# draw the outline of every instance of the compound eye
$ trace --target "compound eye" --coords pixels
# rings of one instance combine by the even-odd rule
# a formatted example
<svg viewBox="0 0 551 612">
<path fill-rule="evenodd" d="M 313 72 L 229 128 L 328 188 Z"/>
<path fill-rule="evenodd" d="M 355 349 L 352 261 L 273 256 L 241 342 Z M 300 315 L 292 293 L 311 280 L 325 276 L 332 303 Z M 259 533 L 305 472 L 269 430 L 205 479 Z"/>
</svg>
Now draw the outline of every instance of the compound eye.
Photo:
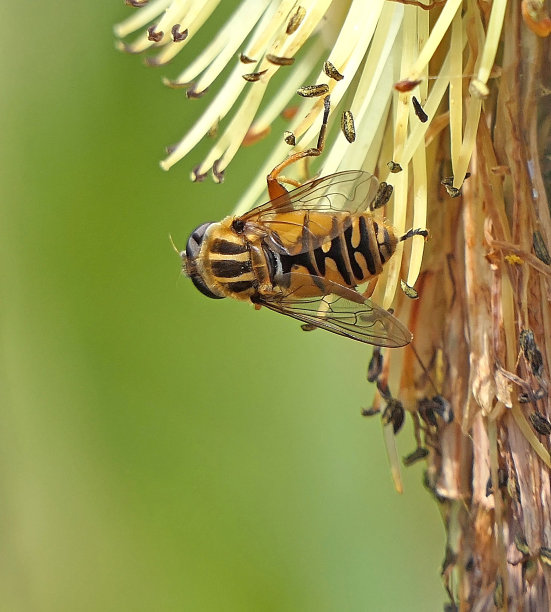
<svg viewBox="0 0 551 612">
<path fill-rule="evenodd" d="M 185 261 L 184 269 L 186 273 L 191 279 L 196 288 L 207 297 L 215 299 L 221 299 L 225 296 L 218 295 L 211 290 L 201 275 L 197 271 L 196 261 L 199 256 L 200 251 L 207 229 L 213 222 L 208 222 L 199 226 L 193 231 L 188 240 L 186 245 L 186 249 L 184 253 Z"/>
<path fill-rule="evenodd" d="M 186 249 L 185 250 L 189 260 L 194 260 L 198 256 L 206 231 L 213 222 L 206 222 L 196 228 L 191 234 L 186 245 Z"/>
<path fill-rule="evenodd" d="M 193 273 L 190 277 L 194 285 L 201 293 L 210 298 L 215 299 L 223 299 L 225 296 L 218 295 L 212 292 L 199 274 Z"/>
</svg>

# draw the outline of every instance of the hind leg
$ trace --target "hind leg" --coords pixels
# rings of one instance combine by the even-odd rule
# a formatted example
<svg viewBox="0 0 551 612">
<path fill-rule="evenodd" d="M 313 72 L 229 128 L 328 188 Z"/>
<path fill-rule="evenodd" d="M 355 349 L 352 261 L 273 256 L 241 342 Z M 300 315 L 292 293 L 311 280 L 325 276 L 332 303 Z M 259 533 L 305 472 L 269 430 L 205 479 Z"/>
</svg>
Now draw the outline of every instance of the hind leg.
<svg viewBox="0 0 551 612">
<path fill-rule="evenodd" d="M 294 180 L 279 175 L 287 167 L 302 159 L 310 157 L 316 157 L 320 155 L 324 148 L 328 119 L 330 108 L 330 97 L 329 95 L 324 98 L 324 111 L 322 123 L 316 147 L 294 153 L 274 168 L 267 177 L 267 183 L 270 200 L 273 200 L 287 193 L 287 189 L 282 184 L 286 183 L 297 187 L 301 184 Z"/>
</svg>

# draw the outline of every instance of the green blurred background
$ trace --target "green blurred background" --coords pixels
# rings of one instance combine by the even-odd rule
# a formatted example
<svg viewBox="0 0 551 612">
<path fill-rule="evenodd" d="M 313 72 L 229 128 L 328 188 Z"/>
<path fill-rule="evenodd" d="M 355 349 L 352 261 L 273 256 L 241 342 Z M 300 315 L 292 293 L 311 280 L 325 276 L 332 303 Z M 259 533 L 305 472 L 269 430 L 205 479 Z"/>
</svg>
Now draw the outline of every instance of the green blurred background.
<svg viewBox="0 0 551 612">
<path fill-rule="evenodd" d="M 3 2 L 0 7 L 3 29 L 1 64 L 1 291 L 0 570 L 1 609 L 11 611 L 166 610 L 283 611 L 438 610 L 444 598 L 438 571 L 445 546 L 437 508 L 422 487 L 422 465 L 406 470 L 404 496 L 393 491 L 378 419 L 363 420 L 359 407 L 369 405 L 372 390 L 364 379 L 369 353 L 362 345 L 325 333 L 303 334 L 295 321 L 236 303 L 210 301 L 179 275 L 179 261 L 168 241 L 169 232 L 182 247 L 191 228 L 227 214 L 271 144 L 269 140 L 239 153 L 223 185 L 190 183 L 189 172 L 207 150 L 208 142 L 167 174 L 157 166 L 165 144 L 175 142 L 211 99 L 186 100 L 183 92 L 164 89 L 159 78 L 176 75 L 199 47 L 196 43 L 168 69 L 144 68 L 140 58 L 115 52 L 112 26 L 133 11 L 120 2 Z M 235 3 L 229 2 L 209 21 L 202 38 L 209 37 Z M 401 455 L 414 450 L 410 428 L 398 438 Z"/>
</svg>

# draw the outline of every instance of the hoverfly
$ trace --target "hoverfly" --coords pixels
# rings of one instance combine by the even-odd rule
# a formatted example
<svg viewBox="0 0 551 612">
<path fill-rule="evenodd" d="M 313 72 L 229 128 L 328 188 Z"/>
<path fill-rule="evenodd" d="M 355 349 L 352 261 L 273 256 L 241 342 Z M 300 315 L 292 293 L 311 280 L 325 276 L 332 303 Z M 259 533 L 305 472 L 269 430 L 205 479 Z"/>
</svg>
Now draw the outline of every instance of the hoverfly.
<svg viewBox="0 0 551 612">
<path fill-rule="evenodd" d="M 284 168 L 302 158 L 319 155 L 323 149 L 330 101 L 327 95 L 322 127 L 316 148 L 295 153 L 278 165 L 267 177 L 269 201 L 240 216 L 229 216 L 219 222 L 204 223 L 193 231 L 181 256 L 185 273 L 206 297 L 217 299 L 228 297 L 252 303 L 258 309 L 262 306 L 302 321 L 305 329 L 321 328 L 343 336 L 378 346 L 401 347 L 411 342 L 412 334 L 397 318 L 356 291 L 357 286 L 379 275 L 385 262 L 392 256 L 399 241 L 415 235 L 427 236 L 426 230 L 413 230 L 398 238 L 391 225 L 376 220 L 370 211 L 370 204 L 377 198 L 378 182 L 370 173 L 362 171 L 345 171 L 318 178 L 302 184 L 279 175 Z M 288 192 L 283 183 L 291 184 L 296 188 Z"/>
</svg>

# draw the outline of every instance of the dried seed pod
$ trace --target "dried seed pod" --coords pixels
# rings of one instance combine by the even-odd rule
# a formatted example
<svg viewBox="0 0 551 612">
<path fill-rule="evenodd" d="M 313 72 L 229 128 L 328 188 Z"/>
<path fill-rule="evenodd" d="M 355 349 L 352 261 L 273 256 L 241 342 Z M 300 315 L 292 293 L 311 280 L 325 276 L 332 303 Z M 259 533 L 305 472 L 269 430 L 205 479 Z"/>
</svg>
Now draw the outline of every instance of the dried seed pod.
<svg viewBox="0 0 551 612">
<path fill-rule="evenodd" d="M 417 98 L 414 96 L 412 96 L 412 101 L 414 109 L 416 115 L 422 123 L 423 123 L 427 122 L 429 117 L 428 116 L 425 112 Z"/>
<path fill-rule="evenodd" d="M 324 63 L 324 71 L 327 76 L 337 81 L 341 81 L 344 77 L 328 59 Z"/>
<path fill-rule="evenodd" d="M 309 85 L 301 87 L 297 90 L 297 94 L 303 97 L 319 97 L 324 95 L 329 92 L 329 86 L 326 84 L 318 84 L 316 85 Z"/>
<path fill-rule="evenodd" d="M 294 33 L 298 28 L 302 22 L 306 14 L 306 10 L 302 6 L 298 6 L 296 10 L 290 18 L 286 28 L 286 34 L 289 35 Z"/>
</svg>

